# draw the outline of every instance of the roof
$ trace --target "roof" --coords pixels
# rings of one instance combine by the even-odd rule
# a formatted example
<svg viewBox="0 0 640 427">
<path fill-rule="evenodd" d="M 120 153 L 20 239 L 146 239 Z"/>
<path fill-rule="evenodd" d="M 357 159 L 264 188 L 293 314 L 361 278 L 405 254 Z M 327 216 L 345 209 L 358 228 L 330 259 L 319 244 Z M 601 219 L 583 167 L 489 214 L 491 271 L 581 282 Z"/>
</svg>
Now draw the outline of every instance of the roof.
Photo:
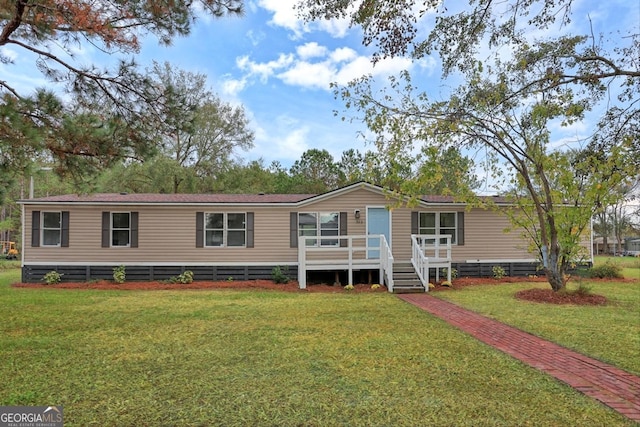
<svg viewBox="0 0 640 427">
<path fill-rule="evenodd" d="M 125 205 L 138 204 L 260 204 L 296 204 L 308 201 L 317 201 L 360 188 L 364 188 L 382 194 L 386 191 L 379 186 L 364 182 L 358 182 L 353 184 L 321 194 L 169 194 L 147 193 L 100 193 L 85 195 L 69 194 L 22 200 L 18 203 L 27 204 L 119 204 Z M 430 195 L 420 197 L 420 201 L 424 204 L 454 204 L 465 205 L 456 200 L 454 196 Z M 500 204 L 507 203 L 504 197 L 490 196 L 485 198 Z"/>
<path fill-rule="evenodd" d="M 22 200 L 23 203 L 33 202 L 44 203 L 121 203 L 128 204 L 132 203 L 153 204 L 179 204 L 183 203 L 190 204 L 216 204 L 223 203 L 234 204 L 238 203 L 242 204 L 247 203 L 295 203 L 316 196 L 312 194 L 168 194 L 146 193 L 97 193 L 88 195 L 80 195 L 72 194 L 52 196 L 34 199 Z"/>
</svg>

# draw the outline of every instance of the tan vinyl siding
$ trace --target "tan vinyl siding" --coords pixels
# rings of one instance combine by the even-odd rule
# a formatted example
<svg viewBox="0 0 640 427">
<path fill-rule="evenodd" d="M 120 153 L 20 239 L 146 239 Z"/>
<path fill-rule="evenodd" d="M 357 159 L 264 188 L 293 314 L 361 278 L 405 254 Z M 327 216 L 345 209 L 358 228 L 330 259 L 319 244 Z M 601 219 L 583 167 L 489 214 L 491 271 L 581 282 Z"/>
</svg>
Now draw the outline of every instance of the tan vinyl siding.
<svg viewBox="0 0 640 427">
<path fill-rule="evenodd" d="M 25 263 L 34 262 L 73 262 L 128 263 L 222 263 L 297 262 L 297 249 L 289 247 L 289 209 L 264 207 L 220 208 L 196 207 L 134 206 L 125 209 L 106 206 L 66 206 L 62 208 L 70 211 L 69 248 L 30 248 L 31 236 L 31 210 L 47 211 L 47 207 L 26 208 L 25 237 L 28 246 L 25 252 Z M 234 247 L 213 247 L 195 248 L 196 226 L 196 211 L 211 212 L 254 212 L 254 248 Z M 101 248 L 101 215 L 102 211 L 139 211 L 139 223 L 138 248 Z"/>
<path fill-rule="evenodd" d="M 346 212 L 348 235 L 366 235 L 367 207 L 384 207 L 390 203 L 382 193 L 363 186 L 314 198 L 299 204 L 248 204 L 236 207 L 229 203 L 218 206 L 145 204 L 122 207 L 110 202 L 97 205 L 83 205 L 68 203 L 45 205 L 25 205 L 24 263 L 65 263 L 88 264 L 92 263 L 131 264 L 140 263 L 203 264 L 297 264 L 298 248 L 290 248 L 290 212 Z M 453 246 L 453 262 L 511 259 L 531 260 L 536 256 L 527 252 L 525 243 L 518 232 L 504 233 L 505 228 L 509 227 L 508 219 L 491 210 L 475 209 L 464 211 L 464 207 L 452 204 L 440 204 L 410 208 L 396 208 L 391 210 L 391 248 L 396 261 L 408 261 L 411 256 L 411 211 L 434 212 L 465 212 L 465 244 Z M 196 248 L 196 212 L 254 212 L 254 247 L 212 247 Z M 70 211 L 69 248 L 31 247 L 31 214 L 33 210 L 46 211 Z M 101 248 L 101 219 L 103 211 L 139 212 L 138 248 Z M 358 208 L 361 217 L 356 220 L 354 212 Z"/>
</svg>

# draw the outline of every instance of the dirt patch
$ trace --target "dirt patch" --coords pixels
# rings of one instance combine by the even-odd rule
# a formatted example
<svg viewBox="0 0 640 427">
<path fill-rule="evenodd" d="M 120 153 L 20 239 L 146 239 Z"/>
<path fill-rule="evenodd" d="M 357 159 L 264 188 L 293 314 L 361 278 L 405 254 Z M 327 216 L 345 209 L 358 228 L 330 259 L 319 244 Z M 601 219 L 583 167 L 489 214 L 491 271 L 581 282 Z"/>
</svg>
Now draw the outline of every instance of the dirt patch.
<svg viewBox="0 0 640 427">
<path fill-rule="evenodd" d="M 605 305 L 607 301 L 606 297 L 594 294 L 587 294 L 576 292 L 555 292 L 551 289 L 541 289 L 536 288 L 519 291 L 515 294 L 516 298 L 523 300 L 534 302 L 551 304 L 564 305 L 568 304 L 575 305 Z"/>
<path fill-rule="evenodd" d="M 271 280 L 258 280 L 208 281 L 195 281 L 189 284 L 176 284 L 159 281 L 142 281 L 136 282 L 130 281 L 120 284 L 107 280 L 87 282 L 68 282 L 51 285 L 40 283 L 19 283 L 11 286 L 23 288 L 79 289 L 108 290 L 178 290 L 255 289 L 274 290 L 288 292 L 316 292 L 335 293 L 352 292 L 356 293 L 369 292 L 387 292 L 386 288 L 382 286 L 374 290 L 370 285 L 362 284 L 354 285 L 353 290 L 346 290 L 344 286 L 338 285 L 314 284 L 308 284 L 306 289 L 299 289 L 298 281 L 290 281 L 286 284 L 278 284 Z"/>
</svg>

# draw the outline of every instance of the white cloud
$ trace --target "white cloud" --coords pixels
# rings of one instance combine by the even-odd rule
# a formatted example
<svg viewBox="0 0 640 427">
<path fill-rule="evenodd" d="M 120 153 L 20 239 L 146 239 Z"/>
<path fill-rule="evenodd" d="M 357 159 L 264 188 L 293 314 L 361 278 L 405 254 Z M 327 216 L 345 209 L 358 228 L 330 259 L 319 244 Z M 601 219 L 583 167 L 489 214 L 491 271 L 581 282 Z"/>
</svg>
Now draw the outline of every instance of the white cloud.
<svg viewBox="0 0 640 427">
<path fill-rule="evenodd" d="M 299 86 L 329 90 L 329 84 L 333 81 L 335 75 L 335 71 L 329 62 L 312 63 L 300 61 L 286 71 L 277 75 L 284 83 L 293 86 Z"/>
<path fill-rule="evenodd" d="M 327 47 L 321 46 L 316 42 L 310 42 L 303 45 L 297 47 L 296 49 L 298 56 L 302 59 L 307 59 L 315 57 L 321 57 L 325 56 L 327 52 Z"/>
<path fill-rule="evenodd" d="M 223 81 L 220 89 L 222 93 L 226 95 L 231 97 L 235 97 L 247 86 L 247 82 L 246 78 L 238 79 L 234 79 L 227 76 L 223 76 Z"/>
<path fill-rule="evenodd" d="M 258 76 L 262 82 L 266 82 L 274 73 L 275 71 L 289 66 L 294 62 L 294 58 L 293 54 L 280 54 L 277 60 L 271 61 L 264 63 L 258 63 L 250 60 L 248 56 L 243 56 L 236 59 L 236 64 L 240 70 L 247 72 L 249 76 Z"/>
<path fill-rule="evenodd" d="M 261 31 L 255 32 L 253 30 L 249 30 L 248 32 L 247 30 L 246 36 L 251 42 L 253 46 L 256 46 L 266 38 L 266 37 L 265 33 Z"/>
<path fill-rule="evenodd" d="M 337 62 L 348 61 L 352 60 L 358 56 L 356 51 L 348 47 L 344 47 L 334 50 L 330 55 L 331 60 Z"/>
<path fill-rule="evenodd" d="M 327 33 L 334 38 L 341 38 L 345 36 L 349 30 L 350 22 L 348 19 L 341 19 L 323 20 L 312 23 L 306 23 L 298 17 L 298 13 L 295 7 L 299 2 L 299 0 L 258 0 L 257 5 L 273 14 L 272 19 L 268 22 L 272 25 L 287 29 L 293 33 L 293 39 L 300 39 L 305 33 L 309 33 L 314 29 L 318 29 Z"/>
<path fill-rule="evenodd" d="M 272 19 L 268 23 L 287 29 L 293 32 L 296 38 L 300 38 L 302 34 L 309 31 L 305 27 L 306 25 L 297 17 L 297 13 L 294 7 L 299 0 L 259 0 L 258 5 L 268 11 L 273 13 Z"/>
<path fill-rule="evenodd" d="M 336 20 L 335 18 L 331 20 L 323 20 L 318 23 L 318 27 L 322 30 L 326 32 L 335 38 L 341 38 L 345 37 L 350 28 L 350 21 L 347 19 L 342 19 Z"/>
<path fill-rule="evenodd" d="M 313 42 L 299 46 L 296 50 L 298 55 L 290 54 L 280 54 L 277 60 L 261 63 L 253 61 L 247 56 L 240 57 L 236 61 L 238 68 L 246 73 L 246 77 L 258 77 L 262 83 L 273 77 L 278 78 L 287 85 L 315 89 L 330 90 L 330 83 L 334 82 L 343 85 L 363 75 L 384 76 L 396 74 L 403 70 L 417 67 L 434 70 L 436 66 L 435 60 L 412 61 L 408 58 L 389 58 L 381 60 L 374 66 L 370 57 L 361 55 L 351 48 L 343 47 L 331 51 L 325 47 Z"/>
<path fill-rule="evenodd" d="M 276 159 L 286 166 L 294 161 L 299 159 L 304 152 L 309 149 L 308 141 L 310 132 L 309 125 L 301 125 L 299 121 L 287 115 L 281 115 L 271 122 L 263 125 L 258 124 L 254 116 L 252 122 L 256 124 L 254 131 L 255 136 L 254 147 L 249 154 L 256 157 L 264 159 L 267 165 Z"/>
</svg>

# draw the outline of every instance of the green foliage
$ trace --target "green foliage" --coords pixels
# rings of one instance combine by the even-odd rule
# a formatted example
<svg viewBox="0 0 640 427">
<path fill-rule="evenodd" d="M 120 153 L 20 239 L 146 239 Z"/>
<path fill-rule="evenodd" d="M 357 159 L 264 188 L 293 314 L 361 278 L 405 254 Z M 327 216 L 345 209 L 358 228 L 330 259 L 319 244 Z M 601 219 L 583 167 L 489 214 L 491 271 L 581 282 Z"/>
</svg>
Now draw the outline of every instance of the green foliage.
<svg viewBox="0 0 640 427">
<path fill-rule="evenodd" d="M 349 284 L 345 286 L 344 285 L 344 290 L 347 291 L 353 291 L 354 289 L 354 285 L 350 284 Z"/>
<path fill-rule="evenodd" d="M 552 289 L 563 289 L 566 270 L 584 256 L 581 243 L 595 212 L 621 199 L 619 188 L 635 177 L 640 166 L 640 146 L 638 142 L 639 90 L 636 58 L 640 57 L 640 35 L 635 27 L 618 28 L 606 42 L 594 39 L 593 29 L 585 26 L 585 34 L 571 35 L 546 31 L 551 24 L 572 22 L 572 1 L 523 2 L 511 0 L 501 4 L 472 0 L 466 8 L 449 9 L 440 2 L 424 2 L 421 17 L 414 16 L 414 2 L 408 0 L 367 2 L 358 8 L 351 8 L 351 2 L 303 0 L 301 10 L 306 19 L 346 18 L 362 26 L 363 42 L 374 47 L 373 62 L 385 57 L 410 55 L 415 59 L 424 59 L 435 53 L 439 54 L 445 77 L 454 72 L 462 72 L 464 84 L 451 90 L 449 100 L 433 100 L 412 81 L 410 70 L 389 78 L 387 85 L 380 90 L 380 81 L 368 75 L 354 80 L 344 87 L 334 86 L 335 95 L 343 99 L 347 108 L 360 110 L 361 118 L 373 134 L 372 141 L 387 159 L 400 158 L 402 164 L 392 166 L 398 176 L 405 174 L 406 158 L 416 157 L 417 148 L 444 155 L 449 148 L 468 149 L 485 154 L 483 161 L 488 180 L 499 190 L 513 189 L 511 219 L 516 228 L 522 228 L 532 250 L 540 259 Z M 587 113 L 600 115 L 599 119 L 583 121 L 592 125 L 589 141 L 575 140 L 576 151 L 556 150 L 552 142 L 552 129 L 569 126 L 585 118 Z M 444 167 L 427 163 L 423 176 L 431 180 L 451 171 Z M 420 195 L 421 181 L 413 176 L 403 184 L 403 191 L 415 197 Z M 455 193 L 459 199 L 479 205 L 481 201 L 465 188 Z M 497 48 L 480 63 L 476 53 L 488 43 Z M 431 13 L 438 16 L 430 31 L 423 32 L 423 19 Z M 527 32 L 532 28 L 549 35 L 533 40 Z M 503 55 L 504 48 L 513 53 L 509 59 Z"/>
<path fill-rule="evenodd" d="M 492 269 L 493 277 L 496 279 L 501 279 L 505 277 L 506 275 L 506 273 L 503 267 L 496 265 L 497 266 L 493 266 Z"/>
<path fill-rule="evenodd" d="M 66 180 L 81 184 L 102 168 L 122 159 L 143 159 L 156 148 L 155 129 L 165 122 L 162 112 L 166 102 L 170 101 L 170 92 L 155 85 L 146 72 L 141 71 L 132 57 L 138 52 L 145 36 L 155 35 L 163 44 L 169 44 L 176 36 L 189 34 L 196 16 L 219 16 L 242 13 L 242 1 L 151 2 L 141 1 L 119 2 L 117 8 L 101 3 L 70 0 L 62 8 L 49 1 L 35 3 L 15 2 L 2 4 L 0 13 L 3 29 L 0 33 L 0 46 L 11 46 L 12 53 L 30 62 L 33 71 L 40 71 L 44 79 L 43 87 L 26 87 L 20 83 L 19 73 L 11 72 L 13 58 L 0 50 L 0 63 L 9 68 L 0 81 L 0 148 L 3 157 L 0 167 L 0 200 L 8 177 L 16 170 L 24 170 L 26 164 L 36 159 L 46 159 L 55 164 L 55 171 Z M 88 46 L 105 55 L 113 66 L 103 67 L 87 63 L 70 53 Z"/>
<path fill-rule="evenodd" d="M 613 263 L 607 262 L 607 263 L 593 267 L 587 271 L 588 276 L 594 278 L 607 278 L 612 279 L 623 278 L 622 270 L 621 266 Z"/>
<path fill-rule="evenodd" d="M 126 268 L 123 264 L 119 266 L 113 268 L 113 278 L 116 283 L 121 284 L 125 282 L 126 278 Z"/>
<path fill-rule="evenodd" d="M 288 269 L 282 270 L 280 266 L 277 266 L 273 268 L 271 276 L 273 281 L 278 284 L 284 284 L 288 283 L 290 279 L 288 275 Z"/>
<path fill-rule="evenodd" d="M 170 283 L 189 284 L 193 282 L 193 272 L 189 270 L 187 270 L 182 273 L 176 276 L 171 277 L 169 280 Z"/>
<path fill-rule="evenodd" d="M 42 279 L 47 285 L 51 285 L 56 284 L 61 282 L 61 279 L 63 275 L 56 271 L 50 271 L 44 275 Z"/>
</svg>

